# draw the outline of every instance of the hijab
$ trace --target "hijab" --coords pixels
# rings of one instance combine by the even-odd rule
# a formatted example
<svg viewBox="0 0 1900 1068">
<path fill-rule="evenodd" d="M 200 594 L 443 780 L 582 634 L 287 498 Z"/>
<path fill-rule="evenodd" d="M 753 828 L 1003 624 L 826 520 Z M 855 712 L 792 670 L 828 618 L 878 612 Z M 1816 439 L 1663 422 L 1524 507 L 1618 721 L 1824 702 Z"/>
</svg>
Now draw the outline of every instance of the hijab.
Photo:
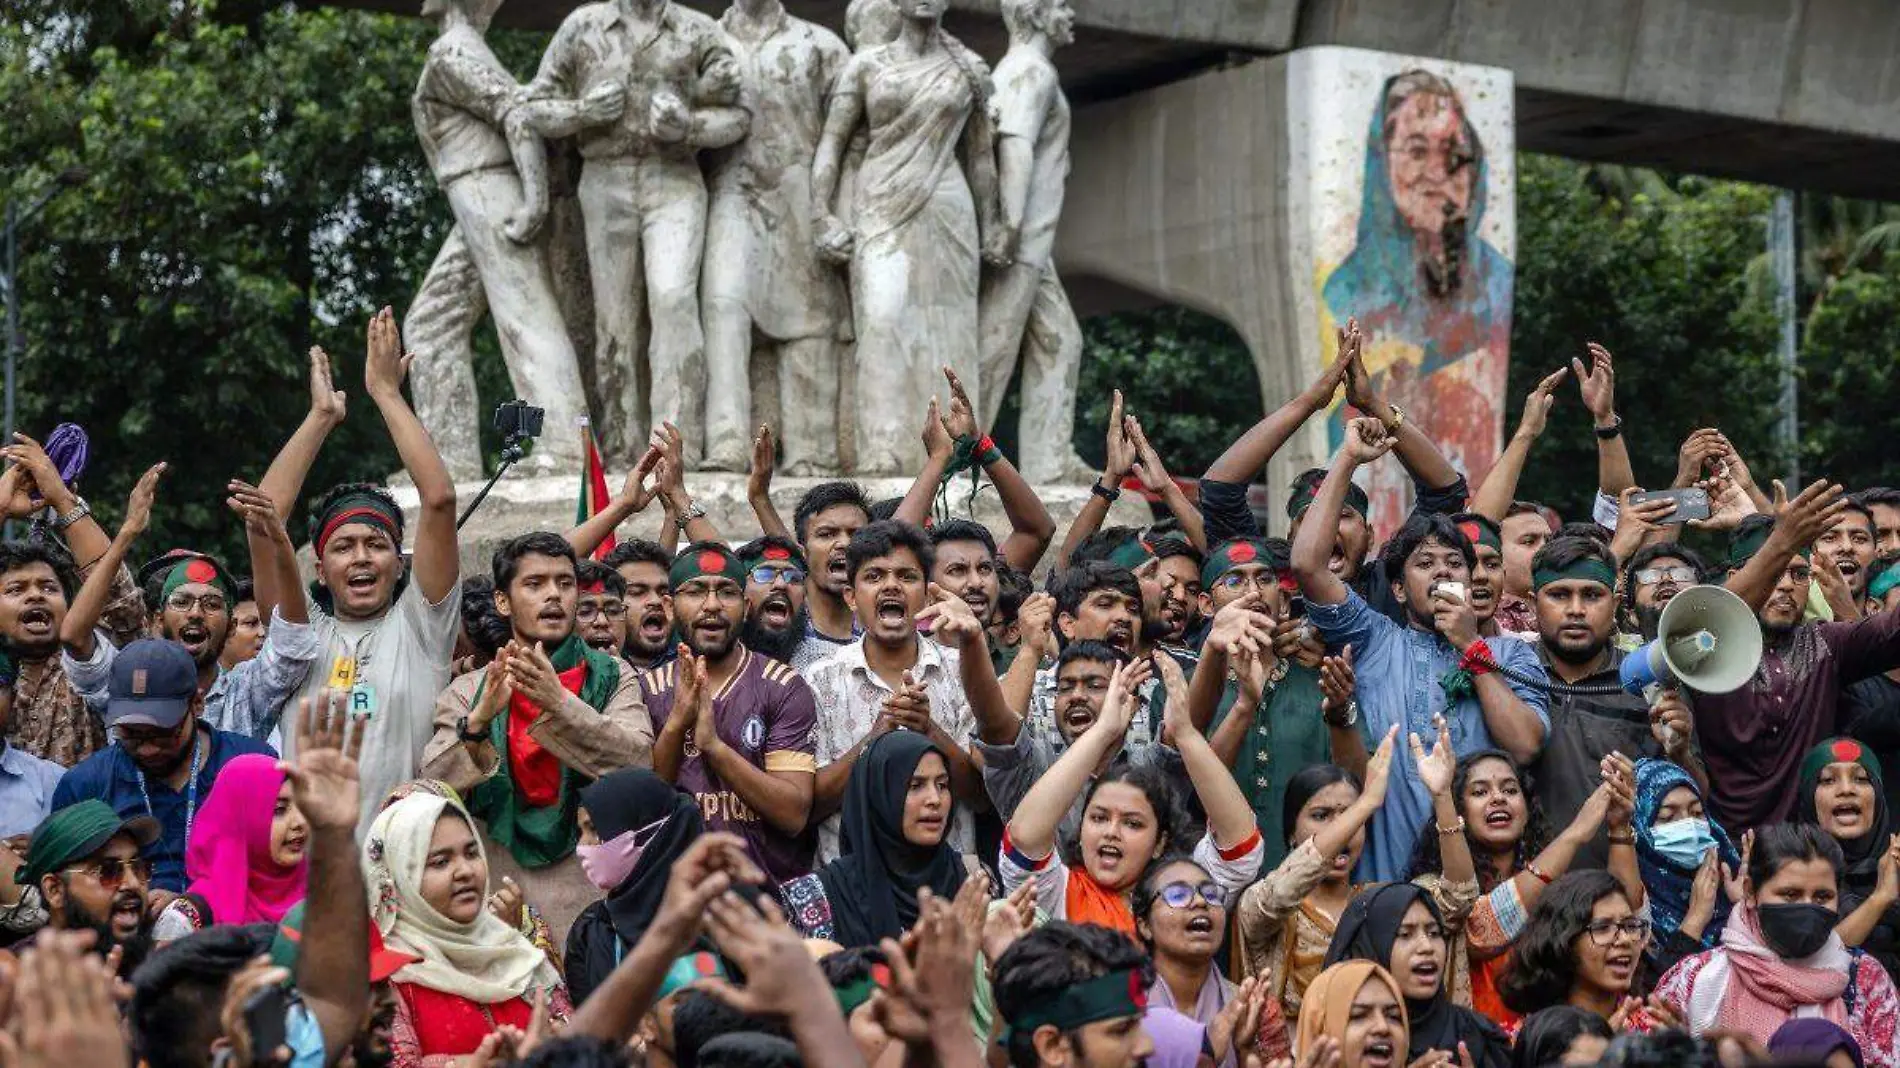
<svg viewBox="0 0 1900 1068">
<path fill-rule="evenodd" d="M 1415 902 L 1423 902 L 1434 921 L 1443 927 L 1443 919 L 1433 898 L 1421 887 L 1411 883 L 1393 883 L 1376 886 L 1357 894 L 1342 914 L 1326 957 L 1327 966 L 1350 960 L 1367 960 L 1387 969 L 1403 918 Z M 1465 1043 L 1476 1064 L 1484 1068 L 1501 1068 L 1509 1063 L 1509 1041 L 1496 1024 L 1469 1009 L 1451 1003 L 1442 980 L 1437 995 L 1423 1001 L 1406 1000 L 1410 1040 L 1407 1062 L 1437 1049 L 1455 1054 L 1460 1042 Z M 1449 975 L 1449 945 L 1444 974 Z"/>
<path fill-rule="evenodd" d="M 1710 834 L 1715 842 L 1719 862 L 1739 870 L 1740 857 L 1729 836 L 1715 819 L 1699 786 L 1685 769 L 1669 760 L 1643 757 L 1635 762 L 1635 803 L 1632 821 L 1640 872 L 1647 891 L 1655 934 L 1647 948 L 1652 960 L 1659 960 L 1666 942 L 1680 927 L 1692 893 L 1697 869 L 1680 867 L 1655 849 L 1655 823 L 1664 798 L 1678 787 L 1689 787 L 1703 803 Z M 1716 944 L 1731 909 L 1726 893 L 1717 892 L 1713 916 L 1701 938 L 1701 949 L 1711 949 Z"/>
<path fill-rule="evenodd" d="M 1820 1018 L 1792 1019 L 1777 1029 L 1766 1045 L 1770 1054 L 1779 1062 L 1820 1063 L 1837 1051 L 1847 1051 L 1857 1068 L 1864 1068 L 1865 1063 L 1859 1044 L 1851 1034 L 1839 1025 Z"/>
<path fill-rule="evenodd" d="M 1406 1030 L 1409 1034 L 1409 1013 L 1398 983 L 1382 965 L 1371 961 L 1354 959 L 1329 965 L 1309 984 L 1301 1004 L 1295 1051 L 1301 1053 L 1310 1050 L 1319 1039 L 1329 1037 L 1342 1042 L 1351 1017 L 1351 1006 L 1358 993 L 1368 980 L 1375 979 L 1385 984 L 1399 1004 Z M 1407 1056 L 1402 1060 L 1408 1064 L 1415 1057 Z"/>
<path fill-rule="evenodd" d="M 186 853 L 186 873 L 190 883 L 188 892 L 202 898 L 210 908 L 210 923 L 225 924 L 276 923 L 304 896 L 307 861 L 301 857 L 293 867 L 280 866 L 272 857 L 271 842 L 275 805 L 285 779 L 274 756 L 246 753 L 227 762 L 217 773 L 204 805 L 193 822 Z"/>
<path fill-rule="evenodd" d="M 589 915 L 604 910 L 607 930 L 595 930 L 592 937 L 569 941 L 567 965 L 571 979 L 571 993 L 595 990 L 615 968 L 626 951 L 637 943 L 659 913 L 672 865 L 705 830 L 701 811 L 695 799 L 649 770 L 629 768 L 612 772 L 579 790 L 579 803 L 586 810 L 602 843 L 634 831 L 652 828 L 630 872 L 598 907 L 590 907 L 576 923 L 576 931 L 592 922 Z"/>
<path fill-rule="evenodd" d="M 1863 900 L 1871 894 L 1878 877 L 1878 866 L 1892 833 L 1881 765 L 1871 750 L 1851 738 L 1835 737 L 1823 741 L 1808 752 L 1801 765 L 1793 822 L 1800 824 L 1819 824 L 1815 796 L 1822 772 L 1833 763 L 1858 763 L 1868 772 L 1874 797 L 1871 825 L 1866 833 L 1854 839 L 1836 839 L 1842 851 L 1845 863 L 1841 879 L 1842 889 Z"/>
<path fill-rule="evenodd" d="M 966 878 L 962 859 L 946 838 L 933 847 L 917 846 L 903 836 L 904 807 L 910 781 L 925 754 L 943 752 L 922 733 L 892 730 L 876 739 L 864 750 L 851 770 L 843 800 L 841 856 L 820 868 L 818 875 L 833 913 L 837 941 L 848 947 L 875 946 L 883 938 L 897 938 L 914 925 L 919 915 L 918 892 L 926 887 L 941 898 L 953 898 Z M 954 805 L 945 807 L 944 827 L 950 827 Z"/>
<path fill-rule="evenodd" d="M 489 1005 L 526 997 L 532 989 L 552 990 L 560 985 L 559 977 L 546 955 L 521 933 L 482 907 L 472 922 L 460 924 L 441 915 L 422 897 L 421 886 L 434 831 L 440 817 L 453 816 L 474 824 L 458 801 L 419 791 L 386 807 L 372 823 L 363 850 L 373 921 L 389 947 L 421 958 L 396 972 L 392 979 Z M 486 864 L 486 852 L 478 834 L 474 838 Z"/>
</svg>

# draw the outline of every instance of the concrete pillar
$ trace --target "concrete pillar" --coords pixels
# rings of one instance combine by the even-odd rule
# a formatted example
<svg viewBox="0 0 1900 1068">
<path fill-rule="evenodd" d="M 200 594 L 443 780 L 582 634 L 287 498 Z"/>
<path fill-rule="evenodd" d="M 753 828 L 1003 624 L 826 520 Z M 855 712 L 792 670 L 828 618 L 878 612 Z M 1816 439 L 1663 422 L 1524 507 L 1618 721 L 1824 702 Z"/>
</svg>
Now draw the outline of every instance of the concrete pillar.
<svg viewBox="0 0 1900 1068">
<path fill-rule="evenodd" d="M 1319 47 L 1257 61 L 1082 109 L 1074 122 L 1072 175 L 1057 250 L 1064 276 L 1096 278 L 1217 316 L 1234 326 L 1252 352 L 1264 412 L 1302 389 L 1333 358 L 1335 323 L 1357 314 L 1367 334 L 1368 364 L 1390 396 L 1448 446 L 1454 462 L 1476 482 L 1494 461 L 1501 437 L 1515 237 L 1511 75 L 1507 71 L 1355 49 Z M 1331 450 L 1328 421 L 1315 419 L 1270 464 L 1267 480 L 1277 503 L 1298 471 L 1322 464 Z M 1379 525 L 1388 532 L 1403 516 L 1405 477 L 1388 461 L 1368 473 Z M 1434 213 L 1447 213 L 1456 224 L 1421 229 L 1408 223 Z M 1391 148 L 1374 130 L 1389 131 L 1409 144 Z M 1209 390 L 1240 388 L 1238 383 L 1209 382 Z"/>
</svg>

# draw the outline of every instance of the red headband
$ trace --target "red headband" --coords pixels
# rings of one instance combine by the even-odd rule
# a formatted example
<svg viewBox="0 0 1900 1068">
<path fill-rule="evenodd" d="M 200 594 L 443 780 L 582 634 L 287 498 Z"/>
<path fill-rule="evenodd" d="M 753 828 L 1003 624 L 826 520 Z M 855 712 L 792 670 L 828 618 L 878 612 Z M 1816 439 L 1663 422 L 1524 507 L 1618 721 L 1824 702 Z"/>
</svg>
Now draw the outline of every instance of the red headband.
<svg viewBox="0 0 1900 1068">
<path fill-rule="evenodd" d="M 387 515 L 382 511 L 368 507 L 357 507 L 340 512 L 323 525 L 315 544 L 315 551 L 320 557 L 329 541 L 340 527 L 354 521 L 364 521 L 381 529 L 393 539 L 394 533 Z"/>
</svg>

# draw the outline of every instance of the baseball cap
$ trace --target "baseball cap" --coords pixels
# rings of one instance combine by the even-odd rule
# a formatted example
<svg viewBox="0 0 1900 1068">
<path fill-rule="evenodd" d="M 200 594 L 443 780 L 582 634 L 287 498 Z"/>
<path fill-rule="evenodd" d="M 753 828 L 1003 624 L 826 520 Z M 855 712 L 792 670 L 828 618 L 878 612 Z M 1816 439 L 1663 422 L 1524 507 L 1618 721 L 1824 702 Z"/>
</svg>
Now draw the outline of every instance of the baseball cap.
<svg viewBox="0 0 1900 1068">
<path fill-rule="evenodd" d="M 19 885 L 34 885 L 45 875 L 58 871 L 104 847 L 112 838 L 122 833 L 129 834 L 142 851 L 161 836 L 160 824 L 151 816 L 122 817 L 106 801 L 88 799 L 55 811 L 44 819 L 32 833 L 24 861 L 16 873 L 15 880 Z"/>
<path fill-rule="evenodd" d="M 299 901 L 280 920 L 269 951 L 272 964 L 288 969 L 294 974 L 301 946 L 306 902 Z M 386 981 L 404 966 L 421 961 L 419 957 L 388 948 L 378 927 L 372 921 L 369 925 L 369 980 L 373 983 Z"/>
<path fill-rule="evenodd" d="M 177 727 L 187 713 L 198 686 L 197 667 L 191 655 L 178 643 L 166 639 L 146 638 L 131 642 L 120 651 L 112 664 L 108 704 L 102 720 L 108 728 L 125 724 L 166 729 Z"/>
</svg>

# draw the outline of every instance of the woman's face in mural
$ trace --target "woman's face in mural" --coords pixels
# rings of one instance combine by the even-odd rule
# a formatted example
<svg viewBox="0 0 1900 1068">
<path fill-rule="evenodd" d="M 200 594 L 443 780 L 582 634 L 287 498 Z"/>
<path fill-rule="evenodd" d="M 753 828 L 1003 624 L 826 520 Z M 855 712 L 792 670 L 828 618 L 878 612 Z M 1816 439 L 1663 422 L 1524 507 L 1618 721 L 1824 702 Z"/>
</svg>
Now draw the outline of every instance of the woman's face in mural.
<svg viewBox="0 0 1900 1068">
<path fill-rule="evenodd" d="M 1477 173 L 1474 151 L 1459 104 L 1454 98 L 1430 92 L 1414 92 L 1393 109 L 1389 118 L 1387 152 L 1393 195 L 1400 214 L 1414 230 L 1437 233 L 1443 229 L 1447 220 L 1469 218 Z"/>
</svg>

